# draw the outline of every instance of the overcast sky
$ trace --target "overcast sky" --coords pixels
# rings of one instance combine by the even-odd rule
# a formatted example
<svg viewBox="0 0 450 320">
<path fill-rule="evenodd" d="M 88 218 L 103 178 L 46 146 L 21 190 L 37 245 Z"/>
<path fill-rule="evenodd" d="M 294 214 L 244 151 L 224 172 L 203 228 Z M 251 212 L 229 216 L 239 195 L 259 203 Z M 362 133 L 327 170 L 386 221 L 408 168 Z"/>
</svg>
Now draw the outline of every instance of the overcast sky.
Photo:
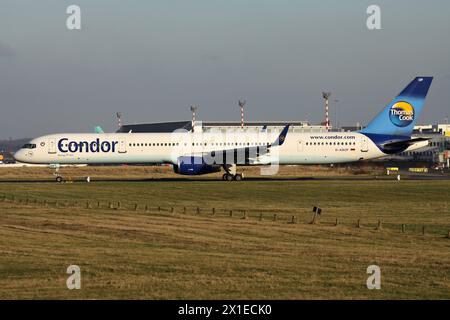
<svg viewBox="0 0 450 320">
<path fill-rule="evenodd" d="M 115 111 L 123 111 L 125 124 L 190 119 L 189 104 L 199 104 L 198 118 L 205 120 L 239 120 L 240 116 L 237 99 L 247 99 L 246 120 L 308 120 L 316 124 L 323 120 L 322 90 L 332 91 L 331 116 L 333 122 L 337 116 L 340 125 L 353 125 L 358 121 L 366 123 L 416 75 L 435 76 L 420 122 L 444 122 L 445 116 L 450 115 L 450 1 L 422 1 L 416 0 L 376 1 L 225 0 L 78 1 L 48 0 L 34 1 L 0 0 L 0 138 L 32 137 L 48 133 L 65 132 L 91 132 L 96 124 L 109 131 L 115 130 Z M 82 30 L 72 32 L 66 28 L 66 7 L 74 3 L 81 7 Z M 382 30 L 369 31 L 366 26 L 366 9 L 371 3 L 381 6 Z"/>
</svg>

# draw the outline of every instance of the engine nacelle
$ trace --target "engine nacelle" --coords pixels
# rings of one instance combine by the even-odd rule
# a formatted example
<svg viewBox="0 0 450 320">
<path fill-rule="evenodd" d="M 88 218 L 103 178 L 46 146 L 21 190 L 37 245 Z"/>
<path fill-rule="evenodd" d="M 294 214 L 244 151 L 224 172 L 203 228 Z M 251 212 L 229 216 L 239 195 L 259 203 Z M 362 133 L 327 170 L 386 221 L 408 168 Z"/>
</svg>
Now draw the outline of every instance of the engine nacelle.
<svg viewBox="0 0 450 320">
<path fill-rule="evenodd" d="M 221 171 L 221 166 L 217 165 L 210 165 L 205 163 L 202 157 L 186 156 L 182 157 L 179 157 L 176 165 L 172 166 L 175 173 L 183 175 L 197 175 L 208 174 Z"/>
</svg>

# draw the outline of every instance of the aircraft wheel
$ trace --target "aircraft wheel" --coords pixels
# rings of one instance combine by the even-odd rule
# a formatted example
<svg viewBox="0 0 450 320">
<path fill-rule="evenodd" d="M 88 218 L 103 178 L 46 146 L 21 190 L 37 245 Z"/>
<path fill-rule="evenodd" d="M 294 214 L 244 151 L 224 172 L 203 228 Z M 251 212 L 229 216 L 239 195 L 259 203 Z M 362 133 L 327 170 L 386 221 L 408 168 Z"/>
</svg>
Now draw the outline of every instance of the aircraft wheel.
<svg viewBox="0 0 450 320">
<path fill-rule="evenodd" d="M 226 172 L 224 175 L 223 173 L 222 180 L 226 181 L 227 179 L 227 175 L 228 175 Z"/>
<path fill-rule="evenodd" d="M 234 178 L 236 181 L 240 181 L 243 180 L 243 176 L 240 174 L 236 174 Z"/>
<path fill-rule="evenodd" d="M 56 182 L 61 183 L 63 180 L 61 176 L 57 176 L 56 178 Z"/>
<path fill-rule="evenodd" d="M 226 180 L 229 181 L 233 181 L 233 177 L 234 179 L 233 175 L 229 174 L 226 175 Z"/>
</svg>

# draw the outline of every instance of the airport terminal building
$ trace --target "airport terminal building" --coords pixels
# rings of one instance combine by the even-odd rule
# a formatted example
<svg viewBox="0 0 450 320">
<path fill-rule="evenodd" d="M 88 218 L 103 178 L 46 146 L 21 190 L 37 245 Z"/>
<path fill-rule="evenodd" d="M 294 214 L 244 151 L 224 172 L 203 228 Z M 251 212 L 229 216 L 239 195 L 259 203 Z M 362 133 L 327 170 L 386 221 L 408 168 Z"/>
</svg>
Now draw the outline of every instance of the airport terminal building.
<svg viewBox="0 0 450 320">
<path fill-rule="evenodd" d="M 183 121 L 165 122 L 122 125 L 117 132 L 172 132 L 176 130 L 182 130 L 200 132 L 221 132 L 223 133 L 241 130 L 245 132 L 259 132 L 263 131 L 272 132 L 279 132 L 289 123 L 291 125 L 288 132 L 308 133 L 306 132 L 317 133 L 327 131 L 325 125 L 315 125 L 311 124 L 306 121 L 253 121 L 245 122 L 242 128 L 240 121 L 196 121 L 193 129 L 192 121 L 185 120 Z M 428 146 L 417 150 L 384 157 L 379 161 L 400 162 L 409 161 L 420 162 L 449 167 L 450 149 L 450 124 L 440 124 L 430 125 L 419 125 L 414 128 L 413 136 L 431 138 Z M 335 129 L 332 128 L 328 131 L 338 132 L 345 132 L 359 130 L 363 127 L 343 127 Z"/>
<path fill-rule="evenodd" d="M 311 125 L 306 121 L 257 121 L 245 122 L 241 129 L 241 122 L 225 121 L 196 121 L 193 129 L 192 121 L 176 121 L 172 122 L 147 123 L 143 124 L 126 124 L 121 126 L 117 132 L 170 132 L 177 130 L 183 130 L 199 132 L 220 132 L 224 133 L 237 130 L 241 130 L 244 132 L 260 132 L 264 130 L 268 132 L 280 132 L 287 124 L 291 124 L 289 131 L 292 132 L 322 132 L 326 131 L 326 127 L 323 125 Z"/>
</svg>

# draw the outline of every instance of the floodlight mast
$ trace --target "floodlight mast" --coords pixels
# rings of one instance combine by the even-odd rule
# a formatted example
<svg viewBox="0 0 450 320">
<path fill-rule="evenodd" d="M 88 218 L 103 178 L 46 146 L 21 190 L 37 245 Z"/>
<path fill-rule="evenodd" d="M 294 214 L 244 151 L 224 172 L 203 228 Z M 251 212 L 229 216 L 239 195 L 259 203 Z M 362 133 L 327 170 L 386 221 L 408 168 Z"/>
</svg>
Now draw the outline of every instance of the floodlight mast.
<svg viewBox="0 0 450 320">
<path fill-rule="evenodd" d="M 325 121 L 326 131 L 329 131 L 330 124 L 329 123 L 329 97 L 331 96 L 331 92 L 322 92 L 322 95 L 325 101 Z"/>
<path fill-rule="evenodd" d="M 240 100 L 239 99 L 238 104 L 240 108 L 241 114 L 241 129 L 245 128 L 244 127 L 244 110 L 246 102 L 246 100 Z"/>
<path fill-rule="evenodd" d="M 194 132 L 195 125 L 196 119 L 196 112 L 198 108 L 198 105 L 192 105 L 191 104 L 190 109 L 192 113 L 192 132 Z"/>
<path fill-rule="evenodd" d="M 122 126 L 122 116 L 123 116 L 122 112 L 117 112 L 116 115 L 117 119 L 117 123 L 119 130 Z"/>
</svg>

